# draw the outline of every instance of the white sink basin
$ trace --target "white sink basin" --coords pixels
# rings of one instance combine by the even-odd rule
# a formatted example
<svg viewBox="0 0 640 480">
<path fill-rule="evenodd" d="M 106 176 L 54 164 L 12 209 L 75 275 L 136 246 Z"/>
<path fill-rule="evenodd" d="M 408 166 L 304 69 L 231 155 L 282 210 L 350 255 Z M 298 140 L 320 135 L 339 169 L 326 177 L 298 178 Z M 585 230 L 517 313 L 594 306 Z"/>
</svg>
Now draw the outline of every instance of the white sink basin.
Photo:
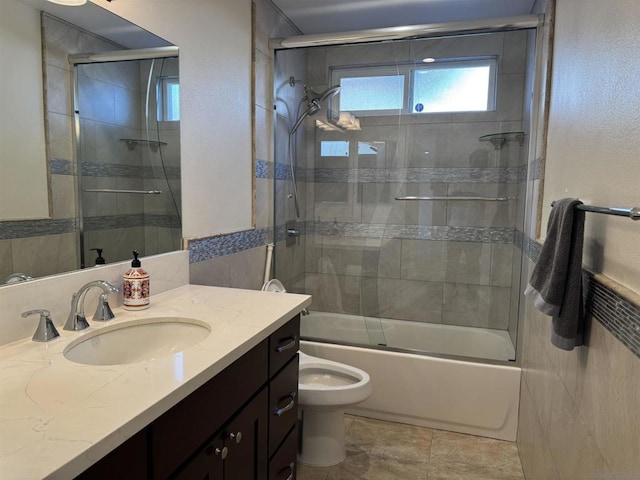
<svg viewBox="0 0 640 480">
<path fill-rule="evenodd" d="M 210 334 L 210 328 L 206 323 L 199 320 L 179 317 L 156 317 L 112 325 L 86 334 L 74 341 L 66 347 L 63 353 L 67 359 L 77 363 L 93 365 L 107 365 L 128 364 L 157 358 L 179 352 L 202 341 Z"/>
</svg>

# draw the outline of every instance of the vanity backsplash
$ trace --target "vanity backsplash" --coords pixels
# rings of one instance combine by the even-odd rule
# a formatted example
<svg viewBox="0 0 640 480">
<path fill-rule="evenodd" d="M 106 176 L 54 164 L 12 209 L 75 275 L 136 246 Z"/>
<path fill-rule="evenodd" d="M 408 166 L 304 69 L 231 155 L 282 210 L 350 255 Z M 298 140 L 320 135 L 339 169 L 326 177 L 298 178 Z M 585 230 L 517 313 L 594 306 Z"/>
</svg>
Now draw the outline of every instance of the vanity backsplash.
<svg viewBox="0 0 640 480">
<path fill-rule="evenodd" d="M 50 311 L 54 324 L 61 330 L 71 307 L 72 295 L 88 282 L 95 280 L 107 280 L 120 289 L 118 294 L 109 295 L 109 302 L 114 309 L 123 305 L 122 286 L 122 276 L 130 267 L 130 261 L 116 263 L 8 285 L 0 287 L 0 345 L 31 337 L 37 325 L 37 318 L 22 318 L 20 313 L 33 309 L 45 309 Z M 143 258 L 146 270 L 153 274 L 153 284 L 151 296 L 188 284 L 189 280 L 189 260 L 187 251 L 177 251 Z M 91 323 L 100 292 L 97 288 L 87 292 L 85 307 L 87 318 Z"/>
</svg>

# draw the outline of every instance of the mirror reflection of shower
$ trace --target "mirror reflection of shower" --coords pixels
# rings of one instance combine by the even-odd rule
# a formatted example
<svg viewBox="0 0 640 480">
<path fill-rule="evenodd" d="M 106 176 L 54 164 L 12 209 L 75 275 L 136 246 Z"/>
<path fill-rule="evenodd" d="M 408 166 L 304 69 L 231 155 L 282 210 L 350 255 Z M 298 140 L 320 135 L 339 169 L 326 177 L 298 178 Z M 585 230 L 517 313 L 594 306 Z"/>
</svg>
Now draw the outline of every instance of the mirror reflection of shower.
<svg viewBox="0 0 640 480">
<path fill-rule="evenodd" d="M 179 249 L 181 236 L 180 173 L 179 65 L 176 47 L 163 47 L 156 49 L 110 51 L 103 54 L 75 55 L 69 57 L 75 67 L 75 102 L 78 187 L 78 221 L 81 267 L 128 259 L 132 250 L 138 250 L 145 256 Z M 101 258 L 87 255 L 96 248 L 103 251 Z"/>
<path fill-rule="evenodd" d="M 288 147 L 289 157 L 289 162 L 295 212 L 296 218 L 300 218 L 300 212 L 295 167 L 297 155 L 295 138 L 295 134 L 306 118 L 314 115 L 318 113 L 326 102 L 339 93 L 341 87 L 338 85 L 334 85 L 323 91 L 318 92 L 300 80 L 296 80 L 292 75 L 289 79 L 289 84 L 292 88 L 299 84 L 303 86 L 304 90 L 304 95 L 298 104 L 296 111 L 296 119 L 289 132 L 289 143 Z M 302 108 L 306 103 L 306 108 L 301 112 Z"/>
</svg>

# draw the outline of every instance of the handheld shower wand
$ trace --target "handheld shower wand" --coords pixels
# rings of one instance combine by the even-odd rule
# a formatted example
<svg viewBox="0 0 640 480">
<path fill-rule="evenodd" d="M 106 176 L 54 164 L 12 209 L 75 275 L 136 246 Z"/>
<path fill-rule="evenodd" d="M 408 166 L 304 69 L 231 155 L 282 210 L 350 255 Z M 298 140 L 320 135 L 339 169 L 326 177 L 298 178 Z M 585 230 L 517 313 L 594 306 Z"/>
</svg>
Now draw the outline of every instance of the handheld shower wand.
<svg viewBox="0 0 640 480">
<path fill-rule="evenodd" d="M 295 134 L 306 118 L 315 114 L 322 109 L 322 104 L 334 96 L 339 92 L 341 87 L 338 85 L 333 86 L 322 92 L 316 92 L 302 81 L 297 80 L 292 75 L 289 79 L 289 85 L 294 88 L 297 83 L 303 86 L 305 94 L 298 106 L 298 112 L 304 102 L 307 102 L 307 108 L 298 117 L 294 123 L 289 133 L 289 160 L 292 184 L 294 204 L 296 218 L 300 218 L 300 210 L 298 198 L 297 185 L 295 173 Z"/>
</svg>

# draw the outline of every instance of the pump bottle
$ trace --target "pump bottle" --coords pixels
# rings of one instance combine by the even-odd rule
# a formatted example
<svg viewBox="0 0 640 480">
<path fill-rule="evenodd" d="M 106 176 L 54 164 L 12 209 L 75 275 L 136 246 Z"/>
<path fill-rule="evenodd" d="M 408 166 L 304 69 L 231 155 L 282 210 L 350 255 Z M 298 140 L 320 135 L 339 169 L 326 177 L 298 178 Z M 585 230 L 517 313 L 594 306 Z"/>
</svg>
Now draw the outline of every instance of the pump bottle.
<svg viewBox="0 0 640 480">
<path fill-rule="evenodd" d="M 133 253 L 134 258 L 131 264 L 131 268 L 123 276 L 123 308 L 126 310 L 141 310 L 149 308 L 150 298 L 150 277 L 149 273 L 142 269 L 140 260 L 138 258 L 139 252 L 134 250 Z"/>
</svg>

